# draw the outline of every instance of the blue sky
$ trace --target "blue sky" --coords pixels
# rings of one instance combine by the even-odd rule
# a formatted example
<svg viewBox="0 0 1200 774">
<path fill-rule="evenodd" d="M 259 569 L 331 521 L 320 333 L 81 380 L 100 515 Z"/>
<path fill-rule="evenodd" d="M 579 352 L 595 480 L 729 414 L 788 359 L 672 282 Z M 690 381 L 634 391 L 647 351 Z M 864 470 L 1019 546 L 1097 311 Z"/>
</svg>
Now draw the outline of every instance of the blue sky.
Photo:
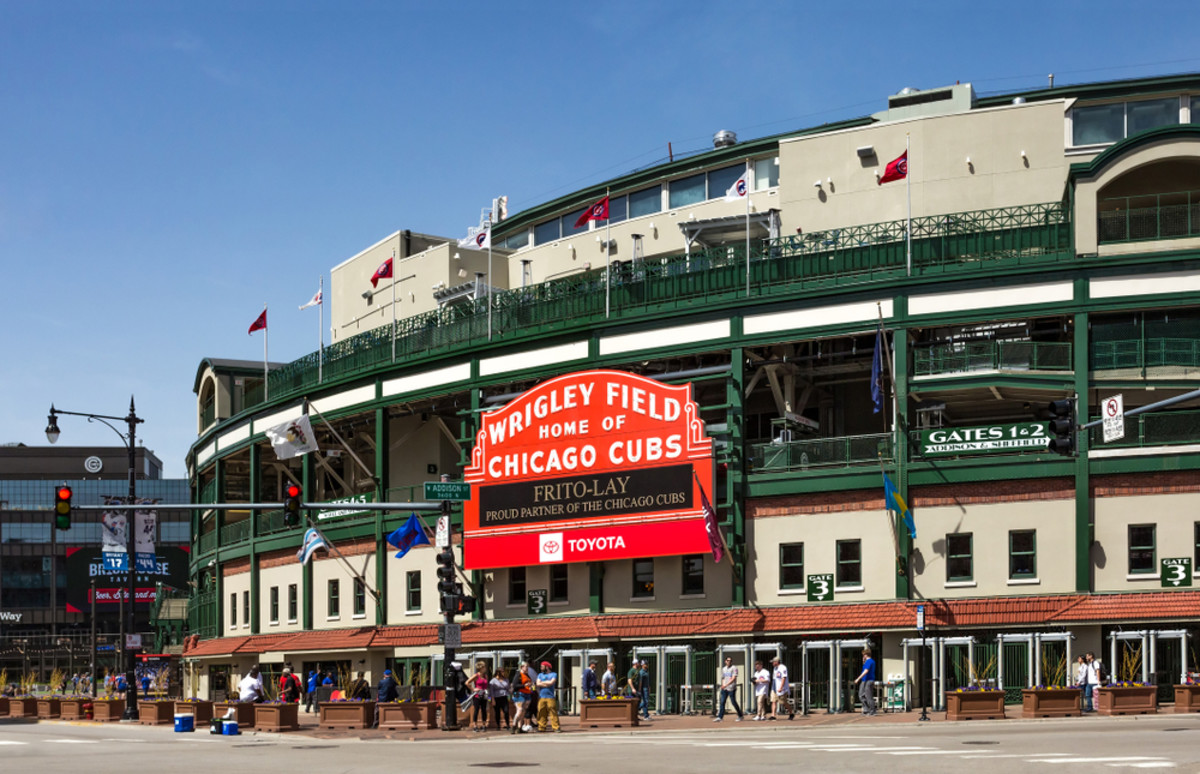
<svg viewBox="0 0 1200 774">
<path fill-rule="evenodd" d="M 103 2 L 0 0 L 0 258 L 6 295 L 0 388 L 0 443 L 43 444 L 47 407 L 125 416 L 131 394 L 137 399 L 140 440 L 164 460 L 168 477 L 185 475 L 184 455 L 195 438 L 194 375 L 202 357 L 262 359 L 262 336 L 245 330 L 268 303 L 271 360 L 290 361 L 316 349 L 316 309 L 298 311 L 330 268 L 398 229 L 461 237 L 493 197 L 506 194 L 512 213 L 666 157 L 668 141 L 677 152 L 707 147 L 715 130 L 730 129 L 747 139 L 875 112 L 899 89 L 971 82 L 983 95 L 1041 87 L 1052 72 L 1060 84 L 1200 71 L 1193 33 L 1200 15 L 1194 2 L 1163 2 L 1146 14 L 1125 2 L 952 3 L 650 2 Z M 111 431 L 70 416 L 61 420 L 62 445 L 115 444 Z"/>
</svg>

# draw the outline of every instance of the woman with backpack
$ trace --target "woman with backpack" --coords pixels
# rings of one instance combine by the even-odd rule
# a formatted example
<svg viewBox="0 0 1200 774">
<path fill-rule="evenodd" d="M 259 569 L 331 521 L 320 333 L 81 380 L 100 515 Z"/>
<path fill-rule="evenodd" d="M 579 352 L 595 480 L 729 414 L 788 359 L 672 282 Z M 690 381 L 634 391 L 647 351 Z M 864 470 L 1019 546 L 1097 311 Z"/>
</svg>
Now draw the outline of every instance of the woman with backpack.
<svg viewBox="0 0 1200 774">
<path fill-rule="evenodd" d="M 515 708 L 510 734 L 524 733 L 532 729 L 527 719 L 530 706 L 533 701 L 533 693 L 534 681 L 530 675 L 528 662 L 522 661 L 516 671 L 510 683 L 510 690 Z"/>
<path fill-rule="evenodd" d="M 472 717 L 473 731 L 481 732 L 486 729 L 488 717 L 488 704 L 490 696 L 490 681 L 486 663 L 479 660 L 476 664 L 475 675 L 468 681 L 468 687 L 471 692 L 473 712 Z"/>
</svg>

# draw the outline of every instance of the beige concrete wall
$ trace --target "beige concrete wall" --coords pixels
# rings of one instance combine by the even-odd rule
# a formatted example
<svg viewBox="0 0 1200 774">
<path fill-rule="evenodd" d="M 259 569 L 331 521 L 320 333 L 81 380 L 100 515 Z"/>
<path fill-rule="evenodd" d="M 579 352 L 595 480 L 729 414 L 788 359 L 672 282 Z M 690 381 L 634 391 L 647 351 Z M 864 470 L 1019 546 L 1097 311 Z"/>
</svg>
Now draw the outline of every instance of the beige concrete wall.
<svg viewBox="0 0 1200 774">
<path fill-rule="evenodd" d="M 297 562 L 260 570 L 258 584 L 260 595 L 258 600 L 260 629 L 261 633 L 270 633 L 302 630 L 303 612 L 303 577 L 302 566 Z M 279 595 L 279 622 L 272 625 L 270 618 L 270 587 L 277 587 Z M 291 583 L 296 585 L 297 597 L 296 619 L 293 621 L 288 619 L 288 587 Z"/>
<path fill-rule="evenodd" d="M 486 617 L 498 619 L 527 618 L 527 601 L 522 599 L 519 604 L 508 605 L 509 569 L 502 568 L 484 572 L 484 607 Z M 568 572 L 568 597 L 566 601 L 554 601 L 548 603 L 547 615 L 576 615 L 588 613 L 590 602 L 588 565 L 584 563 L 567 564 Z M 550 568 L 546 566 L 529 566 L 526 571 L 526 590 L 546 589 L 548 596 L 550 587 Z"/>
<path fill-rule="evenodd" d="M 312 559 L 313 569 L 312 573 L 313 625 L 315 629 L 375 625 L 375 603 L 369 591 L 367 592 L 365 614 L 357 617 L 353 613 L 354 577 L 343 563 L 335 559 Z M 357 555 L 348 557 L 350 564 L 364 575 L 369 585 L 373 586 L 375 557 L 371 555 Z M 328 582 L 332 579 L 339 579 L 339 614 L 332 617 L 328 616 L 329 587 Z"/>
<path fill-rule="evenodd" d="M 443 620 L 439 610 L 436 571 L 436 549 L 422 546 L 411 550 L 400 560 L 394 558 L 394 550 L 389 554 L 385 564 L 387 576 L 385 585 L 388 604 L 386 625 L 393 625 L 438 623 Z M 421 604 L 419 610 L 411 611 L 407 609 L 407 576 L 409 572 L 419 572 L 421 576 Z"/>
<path fill-rule="evenodd" d="M 907 132 L 910 141 L 909 162 L 913 217 L 1057 201 L 1063 196 L 1069 160 L 1064 153 L 1064 102 L 1052 101 L 979 110 L 946 116 L 884 123 L 818 136 L 781 141 L 780 195 L 784 234 L 795 234 L 798 227 L 807 232 L 906 218 L 906 182 L 900 180 L 878 186 L 875 173 L 904 152 Z M 876 157 L 865 161 L 856 154 L 857 147 L 873 146 Z"/>
<path fill-rule="evenodd" d="M 719 565 L 714 564 L 710 553 L 704 556 L 704 595 L 682 595 L 682 558 L 678 556 L 654 557 L 654 596 L 650 599 L 636 599 L 632 598 L 633 578 L 633 560 L 614 561 L 605 563 L 603 583 L 603 599 L 605 613 L 641 612 L 717 608 L 727 607 L 732 604 L 732 581 L 729 561 L 725 560 Z"/>
<path fill-rule="evenodd" d="M 250 623 L 243 624 L 244 608 L 244 593 L 249 592 L 250 586 L 250 573 L 246 572 L 224 578 L 221 587 L 221 619 L 223 623 L 222 632 L 224 636 L 236 636 L 250 633 Z M 233 594 L 237 594 L 237 622 L 231 622 L 229 617 L 230 609 L 230 599 Z"/>
<path fill-rule="evenodd" d="M 1161 583 L 1158 571 L 1158 562 L 1165 558 L 1195 557 L 1195 523 L 1200 520 L 1200 494 L 1161 494 L 1157 495 L 1097 498 L 1094 502 L 1095 538 L 1093 553 L 1095 591 L 1101 592 L 1161 591 Z M 1130 575 L 1128 571 L 1128 526 L 1154 523 L 1156 547 L 1155 572 L 1147 575 Z M 1194 578 L 1197 568 L 1193 567 Z"/>
</svg>

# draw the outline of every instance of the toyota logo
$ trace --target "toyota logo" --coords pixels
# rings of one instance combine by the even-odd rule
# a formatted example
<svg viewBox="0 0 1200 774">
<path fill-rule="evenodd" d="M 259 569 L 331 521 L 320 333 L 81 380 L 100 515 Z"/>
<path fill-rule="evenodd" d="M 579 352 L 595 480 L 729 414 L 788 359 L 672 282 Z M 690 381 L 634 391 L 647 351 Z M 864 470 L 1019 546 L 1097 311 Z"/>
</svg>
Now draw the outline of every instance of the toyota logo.
<svg viewBox="0 0 1200 774">
<path fill-rule="evenodd" d="M 555 541 L 547 541 L 542 544 L 542 549 L 543 553 L 556 553 L 560 548 L 560 544 Z"/>
</svg>

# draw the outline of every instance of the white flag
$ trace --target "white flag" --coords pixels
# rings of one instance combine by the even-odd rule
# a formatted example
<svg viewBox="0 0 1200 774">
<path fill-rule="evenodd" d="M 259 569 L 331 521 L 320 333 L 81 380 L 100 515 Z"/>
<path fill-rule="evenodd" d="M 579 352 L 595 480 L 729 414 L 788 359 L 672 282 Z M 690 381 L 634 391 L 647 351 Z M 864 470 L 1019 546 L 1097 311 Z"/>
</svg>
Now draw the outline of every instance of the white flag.
<svg viewBox="0 0 1200 774">
<path fill-rule="evenodd" d="M 471 236 L 458 240 L 458 246 L 464 248 L 468 248 L 485 250 L 491 247 L 490 229 L 483 229 Z"/>
<path fill-rule="evenodd" d="M 297 559 L 303 564 L 307 564 L 317 549 L 328 549 L 320 534 L 313 528 L 310 527 L 305 533 L 301 547 L 297 554 Z"/>
<path fill-rule="evenodd" d="M 726 190 L 724 201 L 737 201 L 746 198 L 750 192 L 751 171 L 748 167 L 739 178 Z"/>
<path fill-rule="evenodd" d="M 315 306 L 321 305 L 323 300 L 323 291 L 319 290 L 312 298 L 310 301 L 305 304 L 300 306 L 299 309 L 302 310 Z"/>
<path fill-rule="evenodd" d="M 265 434 L 279 459 L 287 459 L 305 454 L 318 449 L 308 415 L 302 415 L 297 418 L 265 430 Z"/>
</svg>

